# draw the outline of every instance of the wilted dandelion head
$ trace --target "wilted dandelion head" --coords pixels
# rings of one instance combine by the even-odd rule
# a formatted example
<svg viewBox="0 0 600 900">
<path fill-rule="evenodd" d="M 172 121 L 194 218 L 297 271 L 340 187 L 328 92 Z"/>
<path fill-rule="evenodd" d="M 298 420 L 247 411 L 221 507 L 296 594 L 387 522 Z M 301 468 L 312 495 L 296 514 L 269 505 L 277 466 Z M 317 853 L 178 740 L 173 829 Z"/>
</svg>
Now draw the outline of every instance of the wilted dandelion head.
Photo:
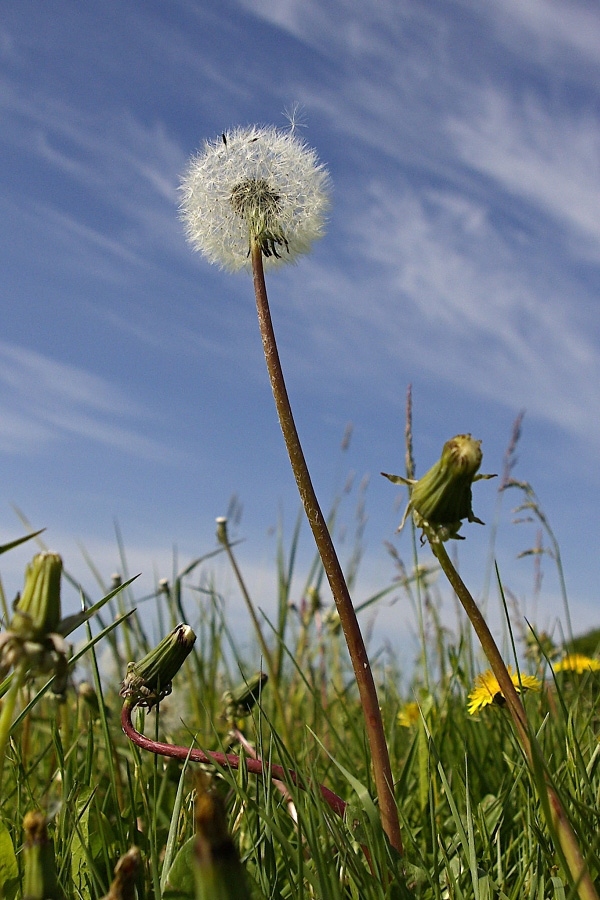
<svg viewBox="0 0 600 900">
<path fill-rule="evenodd" d="M 300 255 L 308 252 L 314 240 L 322 236 L 329 202 L 329 175 L 319 162 L 316 153 L 291 131 L 280 131 L 273 127 L 252 127 L 233 129 L 214 140 L 205 142 L 203 149 L 193 158 L 183 178 L 181 212 L 189 242 L 210 261 L 234 272 L 249 266 L 249 250 L 256 242 L 260 247 L 268 267 L 294 261 Z"/>
</svg>

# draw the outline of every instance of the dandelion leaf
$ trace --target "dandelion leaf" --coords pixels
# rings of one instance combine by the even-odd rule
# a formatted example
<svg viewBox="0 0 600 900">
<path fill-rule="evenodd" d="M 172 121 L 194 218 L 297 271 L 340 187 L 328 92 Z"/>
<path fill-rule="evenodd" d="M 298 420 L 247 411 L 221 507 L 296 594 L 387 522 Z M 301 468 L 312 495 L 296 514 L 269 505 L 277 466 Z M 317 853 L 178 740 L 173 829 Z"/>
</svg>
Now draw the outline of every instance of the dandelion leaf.
<svg viewBox="0 0 600 900">
<path fill-rule="evenodd" d="M 3 897 L 8 900 L 16 895 L 16 891 L 18 875 L 18 869 L 17 862 L 13 845 L 9 832 L 4 823 L 0 822 L 0 884 L 2 888 Z"/>
<path fill-rule="evenodd" d="M 91 887 L 91 875 L 88 857 L 88 847 L 90 839 L 90 810 L 94 789 L 88 789 L 81 792 L 78 806 L 78 819 L 71 846 L 71 874 L 75 895 L 86 900 L 92 900 Z"/>
<path fill-rule="evenodd" d="M 194 865 L 193 860 L 195 837 L 192 837 L 183 845 L 177 854 L 169 871 L 163 896 L 163 900 L 192 900 L 195 896 Z"/>
</svg>

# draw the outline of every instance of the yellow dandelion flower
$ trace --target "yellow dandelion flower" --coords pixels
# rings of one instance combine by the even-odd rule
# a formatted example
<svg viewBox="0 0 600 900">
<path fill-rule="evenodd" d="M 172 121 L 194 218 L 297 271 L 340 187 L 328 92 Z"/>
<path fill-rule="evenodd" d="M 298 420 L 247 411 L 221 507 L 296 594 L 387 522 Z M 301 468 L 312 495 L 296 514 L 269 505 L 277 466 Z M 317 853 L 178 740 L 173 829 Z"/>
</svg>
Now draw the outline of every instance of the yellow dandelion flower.
<svg viewBox="0 0 600 900">
<path fill-rule="evenodd" d="M 474 715 L 481 709 L 488 705 L 494 704 L 502 707 L 506 701 L 496 677 L 491 670 L 487 670 L 476 677 L 473 690 L 469 694 L 469 700 L 468 711 L 470 715 Z M 508 672 L 517 691 L 526 690 L 539 691 L 542 683 L 534 676 L 521 673 L 520 678 L 518 673 L 512 671 L 512 667 L 508 666 Z"/>
<path fill-rule="evenodd" d="M 420 711 L 418 703 L 414 702 L 408 702 L 402 707 L 397 716 L 397 721 L 400 726 L 410 728 L 417 723 L 420 717 Z"/>
<path fill-rule="evenodd" d="M 600 661 L 580 653 L 566 654 L 561 661 L 555 664 L 554 669 L 555 672 L 574 672 L 579 675 L 589 671 L 600 671 Z"/>
</svg>

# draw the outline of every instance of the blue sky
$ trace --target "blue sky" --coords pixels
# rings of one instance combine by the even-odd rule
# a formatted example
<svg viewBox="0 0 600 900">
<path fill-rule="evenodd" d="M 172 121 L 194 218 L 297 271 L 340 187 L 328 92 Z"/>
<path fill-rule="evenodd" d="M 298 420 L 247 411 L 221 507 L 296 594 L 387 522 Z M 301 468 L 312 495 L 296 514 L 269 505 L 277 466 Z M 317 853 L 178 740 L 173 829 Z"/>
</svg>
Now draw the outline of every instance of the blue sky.
<svg viewBox="0 0 600 900">
<path fill-rule="evenodd" d="M 499 471 L 517 412 L 526 409 L 515 477 L 532 482 L 560 542 L 576 628 L 598 625 L 599 538 L 595 520 L 600 499 L 600 318 L 597 301 L 600 278 L 600 13 L 595 3 L 564 0 L 403 0 L 181 0 L 82 4 L 26 0 L 5 6 L 0 27 L 1 193 L 0 528 L 6 540 L 23 531 L 11 505 L 19 506 L 76 575 L 93 586 L 79 547 L 83 545 L 107 578 L 119 565 L 113 522 L 122 528 L 131 572 L 143 571 L 141 593 L 169 574 L 174 545 L 182 563 L 214 548 L 214 518 L 225 513 L 234 494 L 242 505 L 240 557 L 260 607 L 273 612 L 275 527 L 280 517 L 289 536 L 298 506 L 264 370 L 250 279 L 210 267 L 186 245 L 177 213 L 179 180 L 189 157 L 204 141 L 237 124 L 286 124 L 284 113 L 301 104 L 302 133 L 330 170 L 334 193 L 327 235 L 300 263 L 269 276 L 270 299 L 291 398 L 318 493 L 325 508 L 353 470 L 357 478 L 341 514 L 351 533 L 359 481 L 368 474 L 364 560 L 356 603 L 395 575 L 384 540 L 409 559 L 410 537 L 393 535 L 405 500 L 378 472 L 403 472 L 405 388 L 413 384 L 415 449 L 419 475 L 435 461 L 446 438 L 467 431 L 483 441 L 484 471 Z M 515 556 L 535 542 L 535 526 L 510 524 L 517 494 L 505 496 L 495 550 L 505 581 L 540 627 L 551 627 L 561 610 L 557 580 L 548 559 L 540 598 L 533 598 L 532 561 Z M 461 568 L 476 593 L 483 583 L 491 529 L 470 525 L 459 549 Z M 379 615 L 386 639 L 401 638 L 412 626 L 403 601 Z M 474 512 L 490 524 L 498 499 L 493 481 L 475 486 Z M 17 590 L 29 549 L 2 558 L 7 594 Z M 231 578 L 218 562 L 214 569 L 234 611 L 240 606 Z M 355 428 L 346 453 L 339 446 L 348 422 Z M 352 541 L 338 532 L 342 556 L 348 556 Z M 311 557 L 307 534 L 301 560 Z"/>
</svg>

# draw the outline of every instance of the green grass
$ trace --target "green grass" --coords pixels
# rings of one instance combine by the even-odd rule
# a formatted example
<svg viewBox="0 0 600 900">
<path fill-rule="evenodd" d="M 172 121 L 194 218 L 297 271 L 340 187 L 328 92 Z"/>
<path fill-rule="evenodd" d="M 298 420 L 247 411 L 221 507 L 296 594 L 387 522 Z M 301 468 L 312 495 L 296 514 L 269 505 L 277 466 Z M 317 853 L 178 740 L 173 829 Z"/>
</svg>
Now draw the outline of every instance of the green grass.
<svg viewBox="0 0 600 900">
<path fill-rule="evenodd" d="M 470 717 L 466 699 L 482 663 L 468 624 L 461 619 L 452 632 L 443 627 L 428 594 L 427 571 L 397 560 L 404 603 L 412 606 L 423 643 L 411 682 L 401 694 L 399 670 L 389 654 L 373 664 L 393 770 L 404 845 L 403 858 L 389 847 L 381 829 L 361 710 L 337 616 L 319 603 L 322 570 L 316 561 L 303 591 L 307 601 L 300 610 L 291 608 L 291 587 L 300 534 L 298 526 L 287 550 L 280 541 L 274 576 L 273 621 L 258 617 L 262 640 L 270 649 L 271 675 L 250 715 L 234 722 L 227 720 L 221 694 L 257 672 L 260 653 L 246 659 L 237 649 L 217 586 L 207 584 L 203 573 L 212 551 L 202 554 L 156 591 L 162 634 L 184 617 L 197 634 L 196 644 L 158 713 L 134 713 L 134 720 L 147 736 L 189 747 L 240 753 L 242 736 L 258 757 L 297 771 L 308 790 L 300 789 L 289 777 L 276 784 L 268 777 L 220 766 L 210 768 L 211 783 L 224 803 L 229 830 L 240 855 L 252 898 L 425 898 L 433 900 L 570 898 L 577 895 L 549 831 L 536 786 L 505 708 L 493 704 Z M 6 898 L 22 896 L 25 858 L 23 820 L 28 811 L 41 809 L 47 816 L 62 897 L 90 899 L 107 896 L 117 861 L 135 844 L 143 857 L 136 879 L 137 897 L 196 897 L 193 878 L 194 797 L 202 766 L 153 756 L 130 743 L 120 729 L 119 681 L 131 659 L 138 660 L 149 650 L 147 600 L 137 609 L 135 582 L 113 597 L 94 619 L 63 704 L 55 700 L 39 678 L 22 690 L 5 766 L 1 803 L 0 868 Z M 600 874 L 600 673 L 553 675 L 539 643 L 520 646 L 521 667 L 544 681 L 542 691 L 525 695 L 528 717 L 548 765 L 549 776 L 566 809 L 594 880 Z M 344 820 L 331 811 L 314 786 L 323 783 L 348 803 Z M 408 701 L 420 705 L 416 721 L 404 727 L 397 717 Z M 119 623 L 93 645 L 90 638 L 115 620 Z M 75 689 L 84 677 L 93 684 L 95 695 Z M 391 586 L 383 585 L 371 602 L 379 602 Z M 111 587 L 96 572 L 103 595 Z"/>
</svg>

